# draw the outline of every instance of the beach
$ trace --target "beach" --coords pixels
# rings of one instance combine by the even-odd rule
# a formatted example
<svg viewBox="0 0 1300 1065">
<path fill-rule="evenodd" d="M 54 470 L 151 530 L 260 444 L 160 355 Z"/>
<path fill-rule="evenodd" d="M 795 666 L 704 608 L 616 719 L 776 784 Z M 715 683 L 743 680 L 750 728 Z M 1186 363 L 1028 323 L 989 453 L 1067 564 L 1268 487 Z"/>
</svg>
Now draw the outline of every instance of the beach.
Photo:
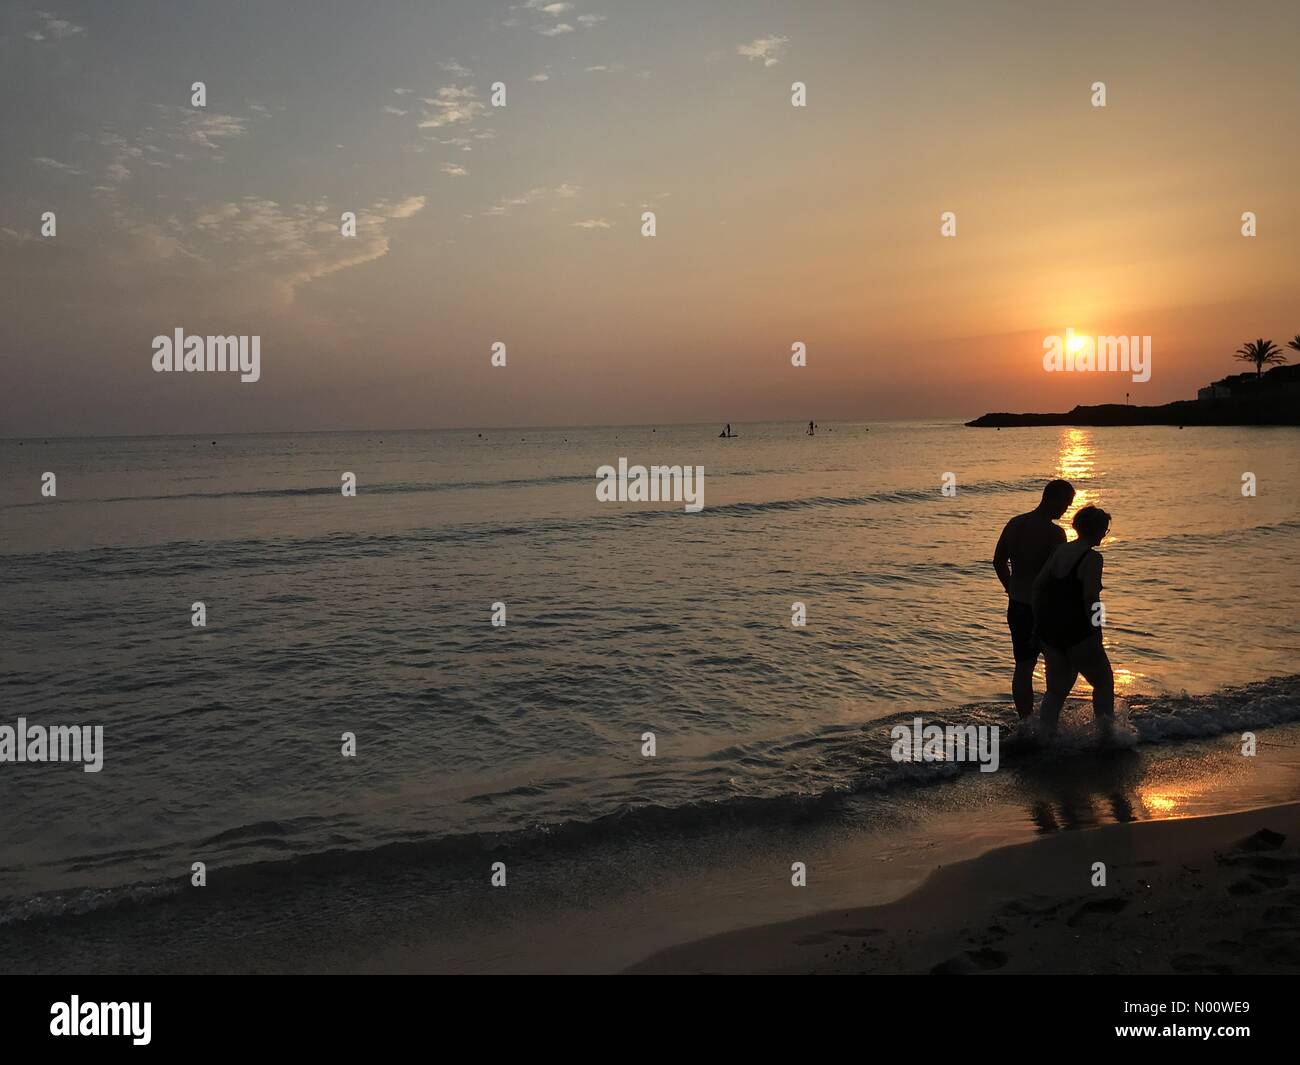
<svg viewBox="0 0 1300 1065">
<path fill-rule="evenodd" d="M 995 850 L 973 860 L 939 868 L 921 887 L 890 904 L 824 913 L 808 919 L 740 931 L 667 950 L 628 970 L 632 973 L 807 974 L 883 973 L 910 974 L 1292 974 L 1300 960 L 1300 802 L 1224 815 L 1098 827 Z M 1090 886 L 1096 861 L 1107 864 L 1107 884 Z"/>
</svg>

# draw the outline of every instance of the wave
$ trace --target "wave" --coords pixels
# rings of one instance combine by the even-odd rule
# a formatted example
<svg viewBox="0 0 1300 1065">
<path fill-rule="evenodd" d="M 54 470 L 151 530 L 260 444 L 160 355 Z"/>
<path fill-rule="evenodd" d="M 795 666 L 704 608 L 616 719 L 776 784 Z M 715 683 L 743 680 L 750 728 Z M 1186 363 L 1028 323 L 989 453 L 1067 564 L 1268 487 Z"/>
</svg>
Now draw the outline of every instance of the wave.
<svg viewBox="0 0 1300 1065">
<path fill-rule="evenodd" d="M 255 568 L 311 559 L 314 564 L 329 560 L 330 552 L 345 556 L 389 554 L 424 544 L 480 543 L 511 536 L 539 537 L 590 533 L 593 528 L 627 528 L 674 520 L 696 521 L 771 511 L 847 507 L 886 503 L 916 503 L 934 499 L 933 489 L 910 489 L 842 497 L 813 497 L 707 506 L 699 514 L 686 514 L 678 508 L 630 510 L 572 519 L 542 520 L 504 525 L 473 523 L 382 534 L 343 532 L 302 539 L 241 539 L 210 542 L 175 541 L 137 546 L 106 546 L 67 551 L 0 555 L 13 564 L 11 580 L 45 579 L 50 566 L 56 567 L 61 576 L 101 576 L 108 570 L 117 579 L 145 569 L 153 578 L 224 568 Z M 971 493 L 1018 492 L 1034 487 L 1036 480 L 976 482 L 961 489 Z M 291 495 L 337 494 L 338 488 L 276 490 Z M 542 481 L 481 482 L 486 485 L 547 483 Z M 424 491 L 423 486 L 389 486 L 395 491 Z M 594 482 L 594 478 L 567 476 L 553 480 Z"/>
<path fill-rule="evenodd" d="M 975 703 L 931 713 L 902 712 L 859 726 L 837 726 L 759 746 L 741 744 L 714 753 L 713 760 L 729 764 L 776 758 L 788 765 L 785 790 L 770 794 L 735 794 L 674 805 L 634 801 L 598 816 L 504 830 L 435 835 L 404 834 L 373 845 L 326 847 L 276 859 L 238 861 L 238 846 L 260 847 L 270 839 L 281 849 L 292 849 L 292 837 L 327 824 L 318 817 L 286 822 L 266 821 L 225 829 L 183 848 L 185 853 L 212 853 L 222 845 L 235 848 L 231 863 L 214 862 L 220 873 L 204 891 L 217 894 L 287 889 L 296 881 L 338 875 L 378 876 L 386 872 L 438 868 L 441 875 L 481 875 L 485 856 L 514 862 L 543 854 L 549 858 L 576 856 L 607 841 L 661 840 L 672 833 L 687 835 L 804 823 L 829 818 L 855 798 L 935 786 L 979 768 L 974 762 L 895 762 L 891 756 L 891 731 L 921 716 L 925 725 L 1011 727 L 1015 712 L 1006 703 Z M 1172 746 L 1167 755 L 1178 758 L 1177 743 L 1300 721 L 1300 673 L 1202 694 L 1130 695 L 1120 719 L 1135 744 Z M 33 920 L 53 920 L 180 898 L 186 890 L 187 876 L 108 887 L 67 889 L 0 901 L 0 926 Z M 1069 758 L 1092 744 L 1065 726 L 1062 742 L 1042 751 L 1005 751 L 1001 771 L 1030 772 L 1046 764 L 1054 775 L 1069 773 Z M 817 777 L 816 787 L 798 788 L 797 780 Z M 82 858 L 80 868 L 102 864 Z"/>
<path fill-rule="evenodd" d="M 75 500 L 81 503 L 164 502 L 185 500 L 270 499 L 321 496 L 337 496 L 340 490 L 338 484 L 302 487 L 286 487 L 163 494 L 96 497 Z M 594 476 L 570 474 L 532 478 L 491 480 L 486 481 L 361 483 L 358 490 L 368 495 L 382 495 L 499 488 L 514 488 L 594 481 Z M 11 507 L 41 506 L 43 501 L 11 503 Z"/>
</svg>

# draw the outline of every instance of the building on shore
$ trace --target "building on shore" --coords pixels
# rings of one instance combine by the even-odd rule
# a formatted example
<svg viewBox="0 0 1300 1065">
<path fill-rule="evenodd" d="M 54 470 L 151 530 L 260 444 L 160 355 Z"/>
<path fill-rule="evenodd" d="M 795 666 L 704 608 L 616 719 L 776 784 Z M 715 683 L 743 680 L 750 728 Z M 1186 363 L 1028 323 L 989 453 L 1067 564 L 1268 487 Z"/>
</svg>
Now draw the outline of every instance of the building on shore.
<svg viewBox="0 0 1300 1065">
<path fill-rule="evenodd" d="M 1262 375 L 1249 372 L 1228 376 L 1198 390 L 1197 399 L 1203 402 L 1230 399 L 1263 400 L 1294 396 L 1300 396 L 1300 365 L 1284 365 L 1275 367 Z"/>
</svg>

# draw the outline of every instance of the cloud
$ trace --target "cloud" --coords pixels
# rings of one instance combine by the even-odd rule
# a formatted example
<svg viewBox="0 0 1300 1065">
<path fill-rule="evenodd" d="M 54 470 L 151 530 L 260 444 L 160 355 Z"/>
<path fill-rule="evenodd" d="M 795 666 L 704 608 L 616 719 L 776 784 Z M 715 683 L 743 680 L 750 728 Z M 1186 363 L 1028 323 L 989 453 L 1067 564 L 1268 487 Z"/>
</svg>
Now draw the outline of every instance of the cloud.
<svg viewBox="0 0 1300 1065">
<path fill-rule="evenodd" d="M 444 71 L 450 73 L 457 77 L 470 77 L 471 71 L 455 60 L 455 58 L 447 61 L 439 61 L 438 66 Z"/>
<path fill-rule="evenodd" d="M 413 91 L 408 88 L 399 88 L 401 87 L 393 89 L 394 94 L 401 95 L 408 95 Z"/>
<path fill-rule="evenodd" d="M 557 18 L 562 13 L 573 10 L 573 4 L 566 2 L 552 2 L 552 0 L 526 0 L 525 7 L 531 10 L 539 11 Z"/>
<path fill-rule="evenodd" d="M 468 172 L 464 167 L 454 163 L 444 163 L 440 168 L 442 172 L 451 176 L 467 176 Z"/>
<path fill-rule="evenodd" d="M 586 229 L 605 229 L 612 228 L 612 224 L 606 220 L 602 219 L 588 219 L 571 223 L 575 227 Z"/>
<path fill-rule="evenodd" d="M 536 187 L 518 196 L 504 198 L 483 213 L 490 216 L 505 216 L 517 208 L 531 204 L 550 197 L 561 198 L 574 198 L 580 190 L 578 186 L 566 183 L 555 187 Z"/>
<path fill-rule="evenodd" d="M 549 74 L 545 72 L 540 72 L 529 77 L 527 81 L 534 82 L 544 82 L 549 80 Z"/>
<path fill-rule="evenodd" d="M 553 26 L 540 28 L 537 31 L 544 36 L 552 37 L 568 33 L 574 32 L 574 27 L 567 23 L 559 23 Z"/>
<path fill-rule="evenodd" d="M 37 42 L 49 39 L 60 40 L 87 34 L 85 28 L 49 12 L 37 11 L 35 15 L 42 20 L 42 29 L 32 31 L 26 34 L 27 38 Z"/>
<path fill-rule="evenodd" d="M 397 116 L 404 116 L 410 113 L 409 111 L 390 105 L 385 105 L 382 112 Z"/>
<path fill-rule="evenodd" d="M 412 217 L 426 206 L 427 200 L 425 196 L 419 195 L 409 197 L 394 204 L 389 204 L 385 201 L 379 201 L 372 209 L 383 217 L 393 219 L 404 219 Z"/>
<path fill-rule="evenodd" d="M 775 66 L 784 54 L 789 39 L 784 37 L 771 36 L 757 39 L 746 44 L 738 44 L 735 49 L 738 54 L 747 58 L 761 60 L 765 67 Z"/>
<path fill-rule="evenodd" d="M 174 123 L 168 134 L 172 140 L 199 147 L 211 151 L 220 152 L 224 141 L 244 136 L 247 132 L 246 119 L 237 116 L 158 104 L 158 109 L 165 115 L 173 119 Z"/>
<path fill-rule="evenodd" d="M 607 16 L 603 14 L 585 14 L 577 16 L 577 21 L 586 28 L 590 28 L 599 23 L 606 20 Z"/>
<path fill-rule="evenodd" d="M 32 161 L 39 166 L 65 173 L 76 175 L 81 175 L 85 172 L 80 170 L 49 157 L 36 157 Z"/>
<path fill-rule="evenodd" d="M 393 201 L 383 199 L 357 211 L 357 236 L 348 238 L 340 236 L 340 211 L 323 201 L 285 205 L 268 198 L 249 196 L 237 201 L 209 203 L 188 221 L 174 220 L 160 235 L 175 242 L 175 250 L 202 263 L 218 280 L 243 287 L 255 300 L 259 291 L 268 293 L 278 302 L 291 305 L 301 287 L 324 277 L 380 259 L 390 251 L 389 223 L 411 218 L 426 207 L 427 198 L 421 194 Z M 128 226 L 137 235 L 148 231 L 146 226 Z"/>
<path fill-rule="evenodd" d="M 427 106 L 418 128 L 440 128 L 448 125 L 471 122 L 486 110 L 485 105 L 477 99 L 476 89 L 448 86 L 438 90 L 434 97 L 423 97 L 422 102 Z"/>
</svg>

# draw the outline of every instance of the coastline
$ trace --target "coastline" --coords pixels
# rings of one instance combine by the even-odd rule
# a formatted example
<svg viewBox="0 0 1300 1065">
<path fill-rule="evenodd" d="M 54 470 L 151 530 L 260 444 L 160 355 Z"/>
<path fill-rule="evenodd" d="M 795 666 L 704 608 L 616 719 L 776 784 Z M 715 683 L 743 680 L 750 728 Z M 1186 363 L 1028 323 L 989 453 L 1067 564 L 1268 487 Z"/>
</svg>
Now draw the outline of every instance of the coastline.
<svg viewBox="0 0 1300 1065">
<path fill-rule="evenodd" d="M 1178 428 L 1224 426 L 1284 427 L 1300 425 L 1300 405 L 1294 397 L 1266 400 L 1218 400 L 1210 401 L 1188 400 L 1153 406 L 1119 404 L 1079 405 L 1064 413 L 1023 413 L 991 412 L 964 423 L 966 427 L 987 428 L 1049 426 L 1104 427 L 1170 426 Z"/>
<path fill-rule="evenodd" d="M 710 937 L 659 952 L 626 970 L 630 974 L 704 973 L 1167 974 L 1294 973 L 1300 953 L 1300 801 L 1211 816 L 1115 824 L 1057 834 L 987 852 L 971 860 L 940 866 L 923 884 L 899 900 L 882 905 L 828 911 L 809 917 Z M 1093 865 L 1106 864 L 1106 886 L 1092 886 Z"/>
</svg>

